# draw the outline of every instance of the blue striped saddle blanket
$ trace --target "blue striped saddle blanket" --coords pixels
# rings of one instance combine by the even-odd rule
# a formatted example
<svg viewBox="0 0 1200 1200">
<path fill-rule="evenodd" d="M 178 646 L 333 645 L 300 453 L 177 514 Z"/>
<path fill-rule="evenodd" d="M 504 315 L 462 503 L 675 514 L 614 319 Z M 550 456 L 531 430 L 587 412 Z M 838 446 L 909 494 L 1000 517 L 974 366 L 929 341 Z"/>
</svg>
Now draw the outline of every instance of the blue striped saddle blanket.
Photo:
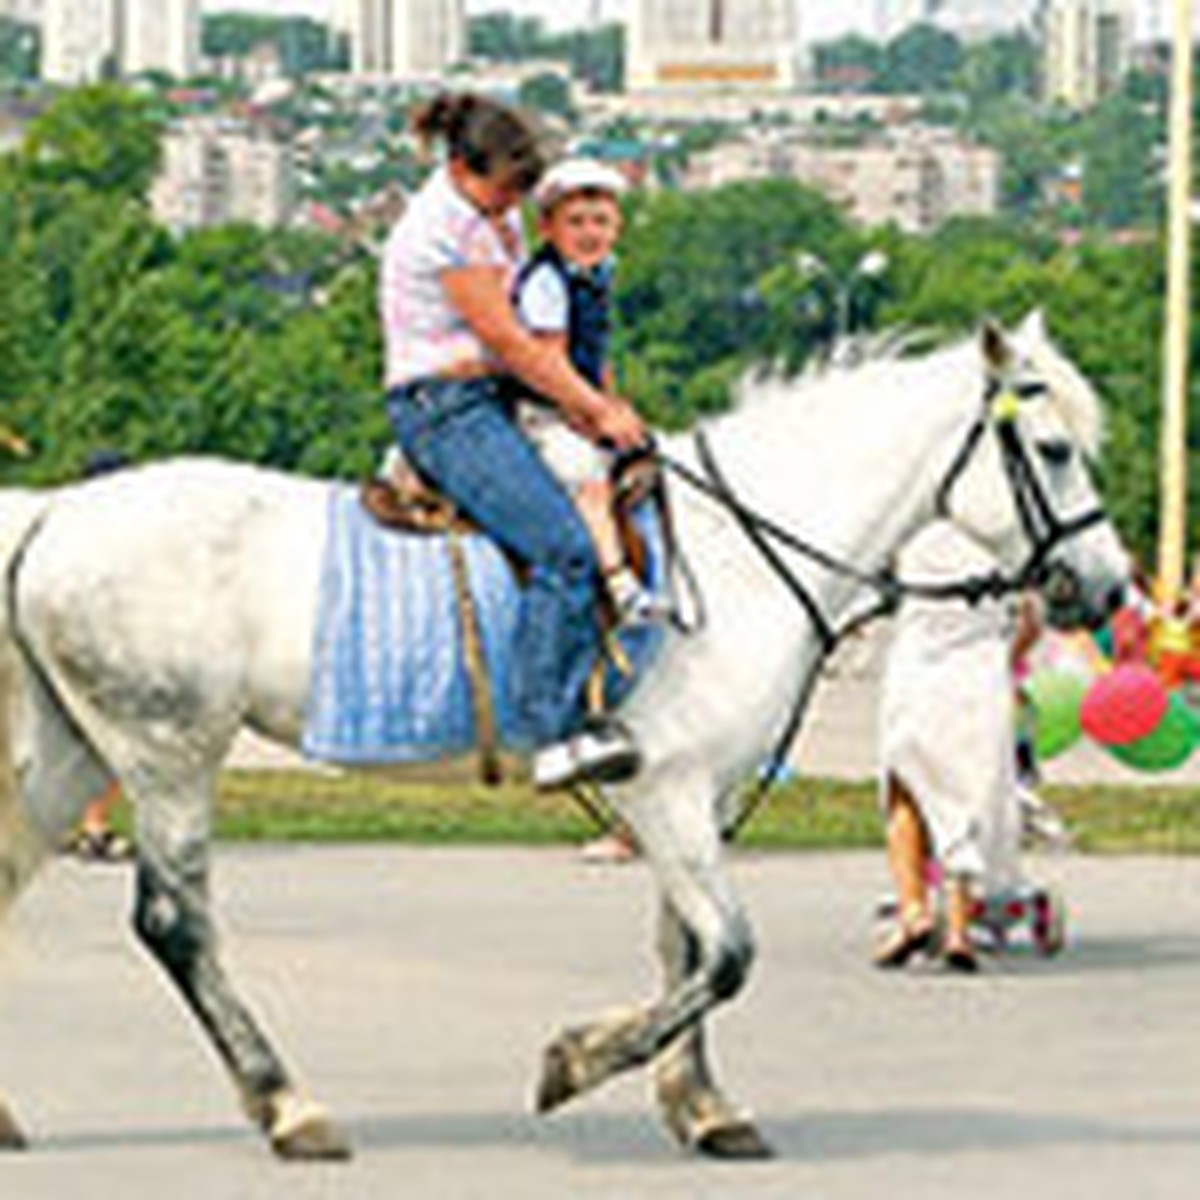
<svg viewBox="0 0 1200 1200">
<path fill-rule="evenodd" d="M 449 548 L 444 536 L 404 534 L 382 528 L 361 506 L 357 487 L 337 484 L 330 487 L 322 579 L 313 649 L 309 700 L 302 746 L 309 757 L 332 762 L 385 764 L 424 761 L 468 751 L 476 744 L 472 700 L 465 664 Z M 515 666 L 512 648 L 520 601 L 519 590 L 507 560 L 487 537 L 467 534 L 462 539 L 502 745 L 520 746 L 522 734 L 512 700 Z M 621 634 L 637 676 L 663 638 L 661 628 Z M 649 541 L 653 586 L 662 558 L 656 520 L 646 512 L 638 520 Z"/>
</svg>

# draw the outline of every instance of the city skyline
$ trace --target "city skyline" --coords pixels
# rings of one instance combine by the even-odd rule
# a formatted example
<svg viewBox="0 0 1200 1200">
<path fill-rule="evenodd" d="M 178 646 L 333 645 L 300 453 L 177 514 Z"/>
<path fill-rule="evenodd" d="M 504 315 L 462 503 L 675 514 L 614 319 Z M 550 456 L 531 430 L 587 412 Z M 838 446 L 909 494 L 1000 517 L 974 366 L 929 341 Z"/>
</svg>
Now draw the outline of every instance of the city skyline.
<svg viewBox="0 0 1200 1200">
<path fill-rule="evenodd" d="M 583 25 L 598 8 L 605 18 L 616 19 L 628 16 L 631 0 L 465 0 L 468 14 L 507 10 L 523 15 L 540 17 L 552 28 Z M 807 40 L 820 40 L 853 31 L 870 34 L 875 26 L 878 0 L 797 0 L 803 38 Z M 292 12 L 327 20 L 338 0 L 204 0 L 204 11 L 258 11 L 277 14 Z M 1139 37 L 1164 36 L 1170 27 L 1169 0 L 1131 0 L 1134 11 L 1134 24 Z M 994 0 L 999 9 L 1009 8 L 1004 0 Z M 1199 7 L 1194 14 L 1195 23 L 1200 27 Z"/>
</svg>

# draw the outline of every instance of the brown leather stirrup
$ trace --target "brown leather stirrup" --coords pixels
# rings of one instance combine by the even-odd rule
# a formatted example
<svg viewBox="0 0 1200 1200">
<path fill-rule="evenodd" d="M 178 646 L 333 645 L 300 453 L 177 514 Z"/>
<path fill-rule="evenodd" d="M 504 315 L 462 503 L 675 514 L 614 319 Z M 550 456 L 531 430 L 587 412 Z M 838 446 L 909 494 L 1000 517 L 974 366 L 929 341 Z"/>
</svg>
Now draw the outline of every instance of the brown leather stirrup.
<svg viewBox="0 0 1200 1200">
<path fill-rule="evenodd" d="M 459 533 L 451 529 L 446 538 L 456 598 L 456 609 L 463 646 L 464 663 L 469 681 L 481 778 L 486 785 L 497 785 L 503 780 L 503 773 L 499 750 L 499 741 L 493 693 L 481 634 L 477 608 L 471 589 L 466 553 Z"/>
</svg>

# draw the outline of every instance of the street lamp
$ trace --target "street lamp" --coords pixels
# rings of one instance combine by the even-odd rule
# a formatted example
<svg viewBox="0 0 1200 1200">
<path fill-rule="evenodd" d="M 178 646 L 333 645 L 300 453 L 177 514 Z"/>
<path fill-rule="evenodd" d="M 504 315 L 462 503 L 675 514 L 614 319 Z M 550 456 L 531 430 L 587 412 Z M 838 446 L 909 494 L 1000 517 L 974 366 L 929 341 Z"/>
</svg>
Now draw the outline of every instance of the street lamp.
<svg viewBox="0 0 1200 1200">
<path fill-rule="evenodd" d="M 854 331 L 854 298 L 863 283 L 879 279 L 887 270 L 890 261 L 884 251 L 876 248 L 866 251 L 844 276 L 837 274 L 825 261 L 809 251 L 802 251 L 796 256 L 795 266 L 802 279 L 823 280 L 828 290 L 830 312 L 833 317 L 833 329 L 829 339 L 832 350 L 836 353 L 839 346 L 847 344 Z"/>
</svg>

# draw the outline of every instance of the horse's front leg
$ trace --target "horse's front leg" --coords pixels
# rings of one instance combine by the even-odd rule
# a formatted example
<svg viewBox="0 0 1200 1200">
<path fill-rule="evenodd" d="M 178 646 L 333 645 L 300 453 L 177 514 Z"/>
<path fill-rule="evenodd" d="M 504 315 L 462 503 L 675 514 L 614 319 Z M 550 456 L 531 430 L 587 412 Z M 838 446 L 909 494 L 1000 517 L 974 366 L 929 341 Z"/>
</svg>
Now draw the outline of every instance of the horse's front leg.
<svg viewBox="0 0 1200 1200">
<path fill-rule="evenodd" d="M 622 796 L 622 813 L 635 830 L 644 855 L 658 878 L 664 900 L 686 931 L 687 951 L 677 959 L 680 969 L 669 971 L 665 995 L 653 1004 L 566 1030 L 547 1048 L 537 1100 L 538 1111 L 546 1112 L 628 1069 L 649 1063 L 695 1026 L 716 1005 L 733 997 L 744 984 L 754 953 L 749 923 L 725 872 L 719 827 L 705 789 L 653 788 L 643 779 L 635 798 Z"/>
<path fill-rule="evenodd" d="M 698 1021 L 672 1042 L 655 1061 L 654 1068 L 657 1097 L 667 1125 L 683 1145 L 709 1155 L 722 1158 L 769 1158 L 773 1152 L 757 1129 L 749 1113 L 734 1106 L 716 1084 L 707 1055 L 704 1023 Z M 668 903 L 661 905 L 659 931 L 659 953 L 668 987 L 687 976 L 695 967 L 698 957 L 696 941 Z"/>
<path fill-rule="evenodd" d="M 130 788 L 137 818 L 137 878 L 134 929 L 169 976 L 201 1024 L 231 1074 L 248 1115 L 264 1130 L 278 1156 L 289 1159 L 335 1159 L 349 1157 L 349 1146 L 323 1110 L 295 1088 L 282 1061 L 232 987 L 218 957 L 208 895 L 208 797 L 206 791 L 189 784 L 168 796 L 156 791 L 150 794 L 135 786 Z"/>
</svg>

